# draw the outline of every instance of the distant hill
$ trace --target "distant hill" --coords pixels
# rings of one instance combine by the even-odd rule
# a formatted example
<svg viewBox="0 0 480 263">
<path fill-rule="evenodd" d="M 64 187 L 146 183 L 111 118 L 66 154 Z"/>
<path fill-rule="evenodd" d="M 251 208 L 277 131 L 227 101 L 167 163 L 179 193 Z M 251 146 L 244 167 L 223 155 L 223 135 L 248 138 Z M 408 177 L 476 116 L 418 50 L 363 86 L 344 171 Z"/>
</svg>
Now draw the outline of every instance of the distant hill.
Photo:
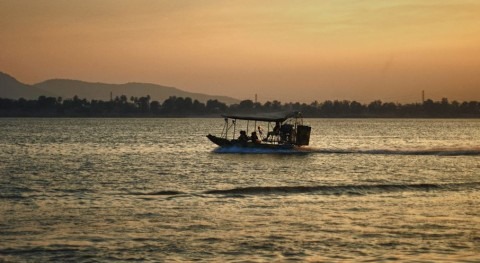
<svg viewBox="0 0 480 263">
<path fill-rule="evenodd" d="M 71 98 L 76 95 L 80 98 L 103 100 L 110 100 L 110 92 L 114 96 L 126 95 L 128 99 L 132 96 L 139 97 L 150 95 L 151 99 L 162 102 L 171 96 L 182 97 L 189 97 L 195 100 L 196 99 L 204 103 L 211 99 L 216 99 L 227 104 L 234 104 L 240 102 L 237 99 L 225 96 L 219 96 L 188 92 L 172 87 L 168 87 L 155 84 L 143 83 L 110 84 L 104 83 L 95 83 L 76 80 L 60 79 L 54 79 L 45 81 L 37 84 L 31 85 L 24 84 L 7 74 L 0 72 L 0 98 L 18 99 L 22 97 L 26 99 L 36 99 L 41 95 L 54 97 Z"/>
<path fill-rule="evenodd" d="M 221 96 L 217 96 L 188 92 L 172 87 L 168 87 L 155 84 L 143 83 L 112 84 L 87 82 L 75 80 L 61 79 L 52 79 L 33 85 L 36 87 L 64 98 L 69 98 L 76 95 L 80 98 L 103 100 L 110 100 L 110 93 L 112 93 L 114 98 L 115 96 L 126 95 L 129 99 L 131 96 L 138 97 L 150 95 L 151 99 L 162 102 L 171 96 L 184 97 L 190 97 L 204 103 L 210 99 L 215 99 L 228 104 L 238 103 L 240 101 L 231 97 Z"/>
<path fill-rule="evenodd" d="M 37 99 L 40 95 L 51 96 L 55 95 L 49 92 L 30 85 L 24 84 L 20 82 L 13 77 L 0 71 L 0 97 L 3 98 L 20 99 L 18 98 L 33 99 Z"/>
</svg>

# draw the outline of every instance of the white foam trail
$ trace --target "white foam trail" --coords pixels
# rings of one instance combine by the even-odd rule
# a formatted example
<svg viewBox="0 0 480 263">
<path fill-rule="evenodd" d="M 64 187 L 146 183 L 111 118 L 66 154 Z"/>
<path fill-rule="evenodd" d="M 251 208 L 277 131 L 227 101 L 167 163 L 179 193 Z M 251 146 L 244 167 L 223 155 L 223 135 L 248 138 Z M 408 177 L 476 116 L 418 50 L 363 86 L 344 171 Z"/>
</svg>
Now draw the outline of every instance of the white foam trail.
<svg viewBox="0 0 480 263">
<path fill-rule="evenodd" d="M 434 148 L 412 149 L 345 149 L 311 148 L 306 148 L 302 151 L 314 153 L 333 154 L 361 154 L 384 155 L 426 155 L 449 156 L 480 156 L 480 147 L 465 147 L 461 148 Z"/>
<path fill-rule="evenodd" d="M 421 155 L 444 156 L 480 156 L 480 147 L 449 148 L 435 148 L 413 149 L 350 149 L 306 147 L 291 149 L 268 149 L 256 148 L 234 147 L 229 147 L 225 148 L 219 147 L 212 152 L 219 153 L 244 154 L 323 154 L 360 154 L 383 155 Z"/>
</svg>

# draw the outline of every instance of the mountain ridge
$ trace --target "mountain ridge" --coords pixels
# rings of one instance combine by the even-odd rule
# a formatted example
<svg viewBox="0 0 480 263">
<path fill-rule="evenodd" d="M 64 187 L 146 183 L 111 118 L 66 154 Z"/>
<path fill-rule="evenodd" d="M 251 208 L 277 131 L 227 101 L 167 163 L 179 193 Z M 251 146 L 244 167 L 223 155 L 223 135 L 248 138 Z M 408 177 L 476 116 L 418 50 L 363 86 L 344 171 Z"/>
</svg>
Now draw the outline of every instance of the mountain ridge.
<svg viewBox="0 0 480 263">
<path fill-rule="evenodd" d="M 177 88 L 152 83 L 130 82 L 119 84 L 114 84 L 98 82 L 91 82 L 80 80 L 56 78 L 47 80 L 31 85 L 25 84 L 17 80 L 13 77 L 0 71 L 0 97 L 14 99 L 18 99 L 22 97 L 26 99 L 35 99 L 42 95 L 55 97 L 70 98 L 76 96 L 90 100 L 110 100 L 111 94 L 113 97 L 124 95 L 128 97 L 140 97 L 149 95 L 152 100 L 156 100 L 161 102 L 172 96 L 181 97 L 189 97 L 204 103 L 211 99 L 216 99 L 227 104 L 234 104 L 239 102 L 240 100 L 231 97 L 205 94 L 185 91 Z"/>
<path fill-rule="evenodd" d="M 45 91 L 27 84 L 22 83 L 12 76 L 6 73 L 0 71 L 0 97 L 5 98 L 12 98 L 16 99 L 20 98 L 31 99 L 35 99 L 43 95 L 47 96 L 51 96 L 55 95 L 47 91 Z"/>
</svg>

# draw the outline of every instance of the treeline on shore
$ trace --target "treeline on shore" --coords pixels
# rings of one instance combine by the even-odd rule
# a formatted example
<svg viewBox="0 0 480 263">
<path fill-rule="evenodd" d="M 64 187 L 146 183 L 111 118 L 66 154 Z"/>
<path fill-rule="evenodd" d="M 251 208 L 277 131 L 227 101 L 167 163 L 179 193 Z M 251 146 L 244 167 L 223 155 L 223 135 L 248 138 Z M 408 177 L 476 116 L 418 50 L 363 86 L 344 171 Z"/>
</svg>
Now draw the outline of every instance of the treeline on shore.
<svg viewBox="0 0 480 263">
<path fill-rule="evenodd" d="M 263 103 L 256 103 L 251 100 L 244 100 L 237 104 L 228 105 L 217 100 L 209 100 L 205 103 L 186 97 L 171 97 L 162 102 L 151 100 L 150 96 L 128 98 L 124 94 L 108 101 L 80 99 L 77 95 L 70 99 L 41 96 L 35 100 L 0 98 L 0 117 L 216 117 L 223 113 L 245 113 L 291 111 L 301 111 L 305 117 L 344 118 L 377 118 L 381 117 L 388 118 L 480 118 L 480 102 L 474 101 L 465 102 L 449 101 L 445 98 L 440 101 L 427 100 L 422 103 L 401 104 L 377 100 L 367 104 L 363 104 L 355 101 L 341 100 L 306 103 L 282 103 L 276 100 Z"/>
</svg>

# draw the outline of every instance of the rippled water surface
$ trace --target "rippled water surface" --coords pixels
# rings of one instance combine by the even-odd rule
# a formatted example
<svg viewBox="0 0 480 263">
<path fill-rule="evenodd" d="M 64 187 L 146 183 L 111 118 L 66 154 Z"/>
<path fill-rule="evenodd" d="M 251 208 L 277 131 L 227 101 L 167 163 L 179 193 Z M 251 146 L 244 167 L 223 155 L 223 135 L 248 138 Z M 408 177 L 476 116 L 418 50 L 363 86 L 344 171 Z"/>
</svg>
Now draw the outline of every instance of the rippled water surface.
<svg viewBox="0 0 480 263">
<path fill-rule="evenodd" d="M 224 122 L 220 119 L 0 119 L 0 261 L 23 262 L 69 261 L 78 262 L 182 261 L 295 262 L 367 261 L 480 262 L 480 120 L 390 120 L 306 119 L 306 123 L 313 127 L 310 147 L 298 152 L 257 152 L 219 151 L 204 136 L 209 133 L 220 133 Z"/>
</svg>

